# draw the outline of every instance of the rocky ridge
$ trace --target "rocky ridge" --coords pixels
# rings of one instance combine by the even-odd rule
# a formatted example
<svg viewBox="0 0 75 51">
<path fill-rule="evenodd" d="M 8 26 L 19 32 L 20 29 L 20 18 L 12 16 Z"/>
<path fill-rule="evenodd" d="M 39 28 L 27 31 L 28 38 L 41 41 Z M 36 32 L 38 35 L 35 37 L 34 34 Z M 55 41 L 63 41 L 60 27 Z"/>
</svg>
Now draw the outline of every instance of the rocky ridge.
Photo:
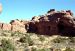
<svg viewBox="0 0 75 51">
<path fill-rule="evenodd" d="M 18 31 L 18 32 L 26 33 L 26 32 L 33 32 L 33 33 L 38 33 L 39 34 L 53 35 L 53 34 L 56 34 L 56 35 L 59 34 L 59 35 L 63 35 L 64 34 L 64 35 L 70 35 L 71 36 L 72 35 L 72 36 L 75 36 L 75 20 L 73 14 L 71 10 L 67 10 L 65 11 L 65 10 L 62 10 L 62 11 L 57 11 L 55 9 L 51 9 L 47 12 L 47 14 L 44 15 L 41 15 L 41 16 L 35 16 L 30 21 L 24 21 L 24 20 L 22 20 L 21 21 L 17 19 L 16 20 L 11 20 L 9 24 L 5 24 L 5 23 L 0 23 L 0 28 L 2 30 Z M 71 34 L 71 35 L 70 34 Z"/>
</svg>

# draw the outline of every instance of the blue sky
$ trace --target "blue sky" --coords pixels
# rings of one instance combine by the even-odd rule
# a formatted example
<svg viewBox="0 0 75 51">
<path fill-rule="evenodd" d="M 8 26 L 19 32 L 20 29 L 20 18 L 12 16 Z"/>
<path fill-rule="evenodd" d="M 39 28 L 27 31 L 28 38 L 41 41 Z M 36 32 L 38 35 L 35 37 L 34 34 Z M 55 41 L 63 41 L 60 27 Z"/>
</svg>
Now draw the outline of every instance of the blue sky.
<svg viewBox="0 0 75 51">
<path fill-rule="evenodd" d="M 6 23 L 10 22 L 10 20 L 16 19 L 20 19 L 29 20 L 34 16 L 36 16 L 44 14 L 49 10 L 55 8 L 53 9 L 60 10 L 72 10 L 75 14 L 75 0 L 0 0 L 0 3 L 2 3 L 3 9 L 2 13 L 0 15 L 0 22 L 5 22 Z"/>
</svg>

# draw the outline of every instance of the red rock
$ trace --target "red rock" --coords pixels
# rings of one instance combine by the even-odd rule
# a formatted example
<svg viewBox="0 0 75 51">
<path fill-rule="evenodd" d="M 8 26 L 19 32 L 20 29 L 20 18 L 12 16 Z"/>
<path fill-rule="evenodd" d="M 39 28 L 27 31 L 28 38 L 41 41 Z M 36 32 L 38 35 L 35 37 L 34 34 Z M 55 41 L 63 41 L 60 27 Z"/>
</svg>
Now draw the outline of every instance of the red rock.
<svg viewBox="0 0 75 51">
<path fill-rule="evenodd" d="M 57 34 L 64 35 L 72 35 L 70 34 L 75 35 L 75 22 L 72 15 L 70 11 L 64 11 L 60 12 L 62 11 L 57 12 L 59 11 L 55 12 L 55 10 L 51 10 L 49 11 L 48 12 L 45 16 L 43 16 L 38 19 L 39 21 L 40 22 L 36 22 L 35 20 L 35 16 L 32 20 L 34 20 L 34 21 L 30 22 L 29 26 L 29 30 L 32 32 L 36 32 L 40 34 L 53 35 Z M 36 19 L 37 21 L 37 18 Z"/>
<path fill-rule="evenodd" d="M 26 33 L 26 32 L 34 32 L 34 33 L 38 33 L 38 34 L 55 35 L 56 33 L 57 35 L 60 34 L 60 35 L 72 35 L 72 36 L 75 36 L 75 19 L 74 20 L 73 13 L 69 10 L 68 11 L 63 11 L 63 10 L 62 11 L 55 11 L 55 9 L 52 9 L 48 11 L 47 14 L 44 15 L 41 15 L 41 16 L 34 16 L 31 21 L 24 21 L 24 20 L 22 20 L 21 21 L 17 19 L 16 20 L 13 20 L 10 22 L 10 24 L 2 24 L 2 23 L 0 23 L 0 29 L 3 29 L 3 30 L 12 30 L 12 31 L 18 31 L 23 33 L 23 32 Z M 11 25 L 10 24 L 11 24 Z"/>
<path fill-rule="evenodd" d="M 11 30 L 11 24 L 3 24 L 2 29 L 3 30 Z"/>
<path fill-rule="evenodd" d="M 25 25 L 12 25 L 11 29 L 13 29 L 11 30 L 15 32 L 16 31 L 23 33 L 26 33 L 28 31 L 25 29 Z"/>
</svg>

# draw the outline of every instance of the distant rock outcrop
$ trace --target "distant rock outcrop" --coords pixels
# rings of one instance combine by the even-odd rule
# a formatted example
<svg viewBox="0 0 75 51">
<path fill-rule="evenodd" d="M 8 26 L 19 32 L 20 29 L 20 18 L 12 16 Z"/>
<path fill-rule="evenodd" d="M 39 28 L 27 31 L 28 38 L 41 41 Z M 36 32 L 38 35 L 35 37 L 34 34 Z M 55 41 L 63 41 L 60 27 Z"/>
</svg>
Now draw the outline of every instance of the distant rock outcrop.
<svg viewBox="0 0 75 51">
<path fill-rule="evenodd" d="M 13 31 L 13 32 L 17 31 L 22 33 L 26 33 L 27 31 L 26 26 L 28 23 L 28 21 L 25 21 L 21 20 L 21 21 L 17 19 L 16 20 L 12 20 L 11 19 L 10 24 L 2 23 L 0 23 L 0 29 L 2 30 Z"/>
<path fill-rule="evenodd" d="M 32 18 L 33 19 L 29 21 L 19 20 L 18 19 L 14 20 L 11 21 L 10 24 L 8 24 L 0 23 L 0 29 L 5 30 L 18 31 L 23 33 L 27 32 L 31 32 L 40 34 L 51 35 L 59 35 L 57 34 L 62 35 L 64 35 L 75 36 L 75 19 L 72 12 L 70 11 L 72 10 L 67 10 L 66 12 L 65 10 L 59 11 L 54 10 L 56 9 L 52 9 L 48 11 L 47 14 L 39 16 L 35 16 Z"/>
<path fill-rule="evenodd" d="M 23 33 L 27 32 L 26 27 L 25 27 L 28 22 L 26 21 L 21 20 L 20 22 L 17 18 L 17 20 L 13 20 L 10 22 L 11 26 L 11 31 L 18 31 Z"/>
<path fill-rule="evenodd" d="M 11 30 L 11 24 L 4 24 L 3 22 L 2 29 L 3 30 Z"/>
</svg>

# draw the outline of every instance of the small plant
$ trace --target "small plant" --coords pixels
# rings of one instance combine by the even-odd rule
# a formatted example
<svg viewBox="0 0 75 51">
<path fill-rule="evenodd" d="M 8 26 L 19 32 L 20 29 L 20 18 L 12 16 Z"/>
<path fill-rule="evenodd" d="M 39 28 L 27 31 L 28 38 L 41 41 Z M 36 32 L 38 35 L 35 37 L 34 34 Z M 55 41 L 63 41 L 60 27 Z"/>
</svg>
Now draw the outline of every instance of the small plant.
<svg viewBox="0 0 75 51">
<path fill-rule="evenodd" d="M 0 51 L 3 51 L 3 49 L 4 48 L 0 47 Z"/>
<path fill-rule="evenodd" d="M 41 41 L 45 41 L 45 37 L 43 36 L 39 36 L 39 40 Z"/>
<path fill-rule="evenodd" d="M 8 35 L 4 32 L 2 32 L 2 36 L 6 36 Z"/>
<path fill-rule="evenodd" d="M 52 40 L 52 42 L 57 43 L 65 42 L 66 39 L 65 38 L 57 37 L 57 38 Z"/>
<path fill-rule="evenodd" d="M 31 36 L 24 36 L 26 37 L 21 37 L 19 41 L 23 43 L 28 43 L 30 47 L 31 46 L 34 44 L 34 43 L 30 37 Z"/>
<path fill-rule="evenodd" d="M 70 48 L 67 48 L 63 51 L 75 51 Z"/>
<path fill-rule="evenodd" d="M 15 48 L 14 47 L 11 43 L 10 40 L 3 39 L 1 42 L 2 44 L 1 45 L 2 49 L 0 50 L 7 51 L 14 51 Z"/>
<path fill-rule="evenodd" d="M 40 49 L 37 51 L 52 51 L 48 48 L 42 48 L 44 49 Z"/>
<path fill-rule="evenodd" d="M 55 49 L 55 51 L 61 51 L 61 49 Z"/>
<path fill-rule="evenodd" d="M 33 47 L 32 46 L 31 51 L 37 51 L 37 49 Z"/>
<path fill-rule="evenodd" d="M 18 32 L 20 31 L 14 31 L 16 32 L 11 32 L 11 36 L 18 36 L 22 34 L 23 33 Z"/>
<path fill-rule="evenodd" d="M 75 39 L 73 37 L 69 37 L 71 43 L 75 43 Z"/>
</svg>

